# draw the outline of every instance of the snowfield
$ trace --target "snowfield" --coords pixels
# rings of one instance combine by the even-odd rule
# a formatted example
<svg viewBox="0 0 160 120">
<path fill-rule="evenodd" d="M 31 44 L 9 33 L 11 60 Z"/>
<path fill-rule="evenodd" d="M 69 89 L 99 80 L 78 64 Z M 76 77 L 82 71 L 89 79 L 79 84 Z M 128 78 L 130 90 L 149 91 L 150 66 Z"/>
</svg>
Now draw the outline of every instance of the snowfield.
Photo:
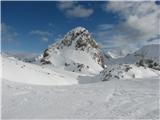
<svg viewBox="0 0 160 120">
<path fill-rule="evenodd" d="M 71 86 L 41 86 L 18 83 L 5 80 L 2 81 L 2 119 L 8 119 L 10 118 L 15 119 L 47 119 L 63 119 L 61 118 L 70 119 L 130 119 L 159 119 L 159 78 L 151 78 L 149 79 L 141 79 L 119 80 L 114 80 L 89 84 L 83 84 Z"/>
<path fill-rule="evenodd" d="M 46 85 L 62 85 L 69 85 L 76 84 L 80 83 L 85 82 L 83 79 L 85 78 L 86 81 L 87 82 L 93 82 L 96 80 L 94 79 L 90 79 L 96 75 L 94 74 L 87 74 L 72 72 L 64 70 L 66 69 L 60 68 L 55 68 L 51 66 L 42 66 L 34 64 L 28 63 L 21 61 L 18 60 L 12 57 L 5 56 L 4 55 L 2 59 L 3 73 L 2 72 L 3 79 L 4 79 L 12 81 L 25 83 L 29 84 Z"/>
<path fill-rule="evenodd" d="M 152 73 L 152 75 L 145 78 L 141 77 L 140 78 L 118 79 L 112 78 L 111 80 L 102 82 L 99 76 L 92 74 L 86 74 L 66 71 L 63 69 L 55 69 L 54 67 L 44 66 L 40 66 L 33 64 L 20 61 L 12 57 L 4 56 L 2 60 L 3 71 L 2 82 L 2 118 L 5 119 L 46 119 L 59 119 L 63 118 L 72 119 L 134 119 L 159 119 L 159 78 L 158 73 Z M 70 86 L 63 86 L 68 85 Z"/>
</svg>

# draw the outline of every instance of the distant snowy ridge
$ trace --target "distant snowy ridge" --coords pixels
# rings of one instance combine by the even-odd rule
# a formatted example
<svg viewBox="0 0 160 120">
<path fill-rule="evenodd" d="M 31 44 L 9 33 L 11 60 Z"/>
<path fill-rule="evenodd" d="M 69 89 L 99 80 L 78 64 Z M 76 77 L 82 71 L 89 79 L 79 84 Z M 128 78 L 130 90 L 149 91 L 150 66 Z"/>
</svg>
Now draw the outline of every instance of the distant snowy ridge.
<svg viewBox="0 0 160 120">
<path fill-rule="evenodd" d="M 148 59 L 152 60 L 157 63 L 160 63 L 160 44 L 153 44 L 145 46 L 132 54 L 130 54 L 122 58 L 117 59 L 110 62 L 111 64 L 111 62 L 115 64 L 116 63 L 117 63 L 124 64 L 122 63 L 129 64 L 134 64 L 140 60 L 142 59 L 146 59 L 144 60 Z"/>
<path fill-rule="evenodd" d="M 126 56 L 126 52 L 122 50 L 117 51 L 119 50 L 110 50 L 105 53 L 106 54 L 112 58 L 115 59 L 121 58 Z"/>
</svg>

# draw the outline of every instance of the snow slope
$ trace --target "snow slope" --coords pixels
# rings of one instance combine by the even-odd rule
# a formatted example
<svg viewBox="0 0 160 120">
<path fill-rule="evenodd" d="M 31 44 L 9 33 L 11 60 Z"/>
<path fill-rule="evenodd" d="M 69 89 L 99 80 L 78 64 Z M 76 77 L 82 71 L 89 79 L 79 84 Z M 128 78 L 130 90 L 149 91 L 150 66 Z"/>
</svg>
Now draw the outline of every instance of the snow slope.
<svg viewBox="0 0 160 120">
<path fill-rule="evenodd" d="M 75 73 L 67 71 L 63 69 L 56 69 L 50 66 L 41 66 L 34 64 L 28 63 L 21 61 L 18 60 L 13 57 L 8 57 L 10 56 L 3 55 L 2 61 L 2 65 L 3 69 L 2 78 L 8 80 L 18 82 L 26 83 L 30 84 L 47 85 L 67 85 L 78 84 L 82 82 L 83 81 L 84 83 L 86 79 L 86 82 L 93 82 L 94 80 L 89 79 L 94 76 L 93 74 L 89 74 Z M 82 77 L 85 76 L 87 77 Z"/>
<path fill-rule="evenodd" d="M 133 119 L 131 120 L 140 119 L 150 119 L 154 120 L 159 119 L 159 78 L 148 78 L 150 79 L 144 78 L 146 79 L 141 79 L 119 80 L 113 79 L 109 81 L 89 84 L 82 85 L 66 86 L 58 86 L 60 87 L 52 86 L 40 86 L 23 84 L 9 81 L 3 79 L 2 84 L 2 119 L 110 119 Z"/>
<path fill-rule="evenodd" d="M 101 72 L 99 76 L 100 76 L 100 80 L 101 79 L 104 81 L 106 81 L 114 79 L 128 79 L 143 78 L 141 79 L 148 78 L 157 77 L 157 79 L 160 75 L 160 71 L 156 70 L 146 67 L 139 66 L 139 67 L 133 64 L 117 64 L 113 65 L 108 65 L 107 68 L 106 68 L 102 71 Z"/>
</svg>

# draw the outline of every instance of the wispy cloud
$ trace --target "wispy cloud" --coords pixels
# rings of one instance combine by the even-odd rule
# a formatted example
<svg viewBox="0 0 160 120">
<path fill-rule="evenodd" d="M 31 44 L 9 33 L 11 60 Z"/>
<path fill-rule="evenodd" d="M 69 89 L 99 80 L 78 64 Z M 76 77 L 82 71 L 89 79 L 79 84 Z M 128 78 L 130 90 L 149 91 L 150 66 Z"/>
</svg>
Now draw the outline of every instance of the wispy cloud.
<svg viewBox="0 0 160 120">
<path fill-rule="evenodd" d="M 69 9 L 75 6 L 75 2 L 71 1 L 66 2 L 68 1 L 61 1 L 60 3 L 59 1 L 58 7 L 60 10 L 64 10 Z"/>
<path fill-rule="evenodd" d="M 14 31 L 12 27 L 4 23 L 1 23 L 1 38 L 2 42 L 11 42 L 16 40 L 18 35 L 18 33 Z"/>
<path fill-rule="evenodd" d="M 90 8 L 86 8 L 85 6 L 78 4 L 78 2 L 66 1 L 64 2 L 59 2 L 58 7 L 60 10 L 64 12 L 66 16 L 70 16 L 74 17 L 83 18 L 88 17 L 93 14 L 94 10 Z"/>
<path fill-rule="evenodd" d="M 98 30 L 108 30 L 113 28 L 115 26 L 112 24 L 101 24 L 99 25 L 98 26 Z"/>
<path fill-rule="evenodd" d="M 48 31 L 36 30 L 32 30 L 30 33 L 30 35 L 34 35 L 40 38 L 40 40 L 42 40 L 44 42 L 48 42 L 49 37 L 53 35 L 53 33 Z"/>
<path fill-rule="evenodd" d="M 105 11 L 109 11 L 120 15 L 118 16 L 123 19 L 119 23 L 119 24 L 115 26 L 106 25 L 107 30 L 106 28 L 105 30 L 105 25 L 101 25 L 101 28 L 104 28 L 102 29 L 100 29 L 98 25 L 97 29 L 99 30 L 97 34 L 97 38 L 101 40 L 103 42 L 107 45 L 102 47 L 111 48 L 116 48 L 129 50 L 127 49 L 131 48 L 129 49 L 137 48 L 137 46 L 148 44 L 148 40 L 155 38 L 158 38 L 156 37 L 158 34 L 158 17 L 157 19 L 158 14 L 160 14 L 158 6 L 154 3 L 156 2 L 125 2 L 109 1 L 111 2 L 107 3 L 105 7 Z M 109 27 L 109 31 L 108 29 Z"/>
<path fill-rule="evenodd" d="M 45 36 L 49 36 L 53 34 L 52 33 L 47 31 L 36 30 L 32 30 L 30 33 L 30 34 L 35 35 Z"/>
</svg>

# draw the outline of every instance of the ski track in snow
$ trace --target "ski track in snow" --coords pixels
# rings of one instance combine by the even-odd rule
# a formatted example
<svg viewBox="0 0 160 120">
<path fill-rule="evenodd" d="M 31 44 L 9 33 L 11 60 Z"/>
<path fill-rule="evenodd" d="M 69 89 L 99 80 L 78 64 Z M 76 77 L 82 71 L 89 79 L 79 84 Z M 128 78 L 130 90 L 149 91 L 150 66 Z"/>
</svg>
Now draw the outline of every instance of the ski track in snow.
<svg viewBox="0 0 160 120">
<path fill-rule="evenodd" d="M 114 80 L 105 82 L 88 84 L 69 86 L 42 86 L 30 85 L 3 80 L 2 85 L 3 89 L 2 94 L 2 118 L 15 118 L 13 119 L 23 118 L 27 119 L 34 118 L 40 119 L 55 118 L 82 119 L 112 119 L 110 118 L 119 119 L 141 119 L 139 118 L 148 119 L 158 119 L 159 108 L 158 104 L 159 100 L 159 95 L 158 90 L 159 86 L 158 82 L 159 82 L 158 78 L 151 78 L 153 79 L 129 80 Z"/>
</svg>

